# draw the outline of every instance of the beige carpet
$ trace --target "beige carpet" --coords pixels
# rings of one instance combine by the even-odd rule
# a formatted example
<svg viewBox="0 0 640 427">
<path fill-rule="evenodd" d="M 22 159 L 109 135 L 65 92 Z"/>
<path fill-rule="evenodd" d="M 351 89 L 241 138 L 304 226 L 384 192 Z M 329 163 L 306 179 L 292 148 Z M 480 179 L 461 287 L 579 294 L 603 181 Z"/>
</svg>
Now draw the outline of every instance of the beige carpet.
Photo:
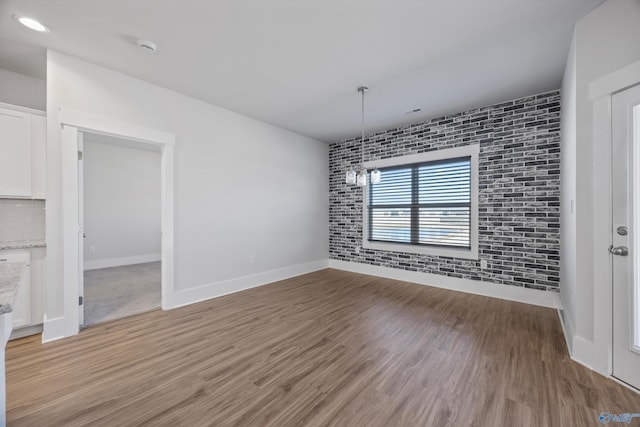
<svg viewBox="0 0 640 427">
<path fill-rule="evenodd" d="M 160 262 L 140 264 L 85 271 L 84 276 L 84 327 L 115 320 L 129 316 L 150 311 L 161 307 L 161 287 Z"/>
</svg>

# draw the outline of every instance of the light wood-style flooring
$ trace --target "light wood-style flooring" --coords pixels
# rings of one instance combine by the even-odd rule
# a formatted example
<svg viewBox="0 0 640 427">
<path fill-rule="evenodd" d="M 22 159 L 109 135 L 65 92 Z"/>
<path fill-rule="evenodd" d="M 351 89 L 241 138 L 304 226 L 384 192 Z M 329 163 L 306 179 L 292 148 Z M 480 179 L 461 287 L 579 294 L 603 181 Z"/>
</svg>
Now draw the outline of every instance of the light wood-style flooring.
<svg viewBox="0 0 640 427">
<path fill-rule="evenodd" d="M 77 336 L 42 345 L 38 336 L 12 341 L 7 348 L 8 426 L 367 426 L 597 426 L 599 413 L 640 412 L 640 395 L 569 360 L 557 314 L 555 310 L 329 269 L 170 311 L 156 311 L 89 328 Z"/>
</svg>

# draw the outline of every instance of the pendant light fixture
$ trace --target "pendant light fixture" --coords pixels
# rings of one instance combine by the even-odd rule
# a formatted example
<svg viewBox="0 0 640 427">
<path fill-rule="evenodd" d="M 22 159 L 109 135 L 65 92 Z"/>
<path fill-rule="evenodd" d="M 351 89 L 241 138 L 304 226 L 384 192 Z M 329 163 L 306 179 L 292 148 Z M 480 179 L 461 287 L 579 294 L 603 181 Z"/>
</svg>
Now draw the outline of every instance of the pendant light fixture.
<svg viewBox="0 0 640 427">
<path fill-rule="evenodd" d="M 368 90 L 368 88 L 364 86 L 360 86 L 357 90 L 361 95 L 362 100 L 361 133 L 361 166 L 359 174 L 352 167 L 346 174 L 346 184 L 357 184 L 357 186 L 362 187 L 367 186 L 367 176 L 368 172 L 364 166 L 364 141 L 365 137 L 364 130 L 365 106 L 365 94 Z M 370 179 L 372 184 L 376 184 L 380 182 L 381 176 L 379 169 L 375 168 L 371 173 Z"/>
</svg>

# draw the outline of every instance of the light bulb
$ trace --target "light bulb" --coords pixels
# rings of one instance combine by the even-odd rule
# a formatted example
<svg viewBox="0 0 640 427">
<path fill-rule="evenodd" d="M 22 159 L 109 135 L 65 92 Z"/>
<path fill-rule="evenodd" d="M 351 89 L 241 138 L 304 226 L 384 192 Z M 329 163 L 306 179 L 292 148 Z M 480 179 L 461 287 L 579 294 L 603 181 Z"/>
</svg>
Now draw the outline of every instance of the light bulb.
<svg viewBox="0 0 640 427">
<path fill-rule="evenodd" d="M 381 175 L 380 171 L 376 168 L 371 172 L 370 179 L 370 180 L 372 184 L 376 184 L 380 183 L 381 179 Z"/>
<path fill-rule="evenodd" d="M 363 169 L 358 173 L 357 178 L 357 185 L 361 187 L 363 187 L 367 185 L 367 170 L 365 169 Z"/>
<path fill-rule="evenodd" d="M 352 169 L 346 173 L 346 184 L 356 184 L 356 171 Z"/>
</svg>

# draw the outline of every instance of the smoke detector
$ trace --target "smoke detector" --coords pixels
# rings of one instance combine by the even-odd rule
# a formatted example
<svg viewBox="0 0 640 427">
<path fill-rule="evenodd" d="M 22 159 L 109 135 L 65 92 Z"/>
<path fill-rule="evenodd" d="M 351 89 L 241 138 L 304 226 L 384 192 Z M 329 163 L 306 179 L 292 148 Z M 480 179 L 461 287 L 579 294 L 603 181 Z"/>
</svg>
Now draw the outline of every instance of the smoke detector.
<svg viewBox="0 0 640 427">
<path fill-rule="evenodd" d="M 138 39 L 137 42 L 138 47 L 144 51 L 151 54 L 155 54 L 157 51 L 157 45 L 153 42 L 148 40 Z"/>
</svg>

